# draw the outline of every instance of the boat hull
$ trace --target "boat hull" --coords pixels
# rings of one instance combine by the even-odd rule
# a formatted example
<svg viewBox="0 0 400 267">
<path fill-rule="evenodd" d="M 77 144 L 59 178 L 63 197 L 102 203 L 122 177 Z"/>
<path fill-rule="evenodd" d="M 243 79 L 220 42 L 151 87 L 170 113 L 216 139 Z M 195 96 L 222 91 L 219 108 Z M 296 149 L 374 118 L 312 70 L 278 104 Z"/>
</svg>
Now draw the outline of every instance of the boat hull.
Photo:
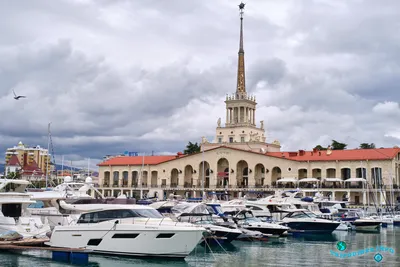
<svg viewBox="0 0 400 267">
<path fill-rule="evenodd" d="M 258 231 L 264 234 L 268 234 L 276 236 L 281 236 L 284 232 L 288 231 L 288 229 L 282 228 L 272 228 L 254 227 L 246 227 L 246 229 L 253 231 Z"/>
<path fill-rule="evenodd" d="M 336 223 L 332 222 L 333 223 L 319 222 L 285 222 L 287 223 L 283 223 L 290 228 L 289 232 L 309 233 L 312 234 L 329 234 L 333 232 L 338 227 L 340 223 Z"/>
<path fill-rule="evenodd" d="M 53 247 L 74 248 L 86 248 L 94 253 L 120 255 L 138 257 L 184 258 L 195 248 L 203 236 L 204 228 L 198 227 L 186 227 L 136 224 L 124 224 L 103 223 L 99 224 L 66 226 L 57 226 L 55 227 L 50 240 L 47 244 Z"/>
<path fill-rule="evenodd" d="M 362 231 L 375 232 L 379 232 L 381 227 L 381 222 L 375 221 L 363 221 L 361 222 L 355 221 L 351 223 L 355 226 L 356 231 Z"/>
</svg>

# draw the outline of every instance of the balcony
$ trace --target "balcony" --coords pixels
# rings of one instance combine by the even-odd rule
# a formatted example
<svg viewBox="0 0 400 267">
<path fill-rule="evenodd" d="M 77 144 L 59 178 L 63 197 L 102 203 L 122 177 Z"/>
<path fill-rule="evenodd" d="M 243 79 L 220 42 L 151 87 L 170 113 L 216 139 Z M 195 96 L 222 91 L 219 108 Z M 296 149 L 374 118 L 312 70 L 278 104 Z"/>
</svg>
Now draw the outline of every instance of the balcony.
<svg viewBox="0 0 400 267">
<path fill-rule="evenodd" d="M 184 183 L 184 188 L 193 188 L 193 184 L 191 183 Z"/>
</svg>

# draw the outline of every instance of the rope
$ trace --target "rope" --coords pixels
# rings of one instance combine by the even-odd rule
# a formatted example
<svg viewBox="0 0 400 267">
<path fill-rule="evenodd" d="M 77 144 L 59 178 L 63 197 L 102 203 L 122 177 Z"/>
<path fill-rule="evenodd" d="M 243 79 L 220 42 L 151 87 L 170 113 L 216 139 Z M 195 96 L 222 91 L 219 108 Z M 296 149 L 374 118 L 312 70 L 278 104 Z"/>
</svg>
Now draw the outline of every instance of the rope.
<svg viewBox="0 0 400 267">
<path fill-rule="evenodd" d="M 104 237 L 105 236 L 111 231 L 116 229 L 116 227 L 119 221 L 117 220 L 113 223 L 115 224 L 111 227 L 112 228 L 108 230 L 100 239 L 103 239 Z"/>
</svg>

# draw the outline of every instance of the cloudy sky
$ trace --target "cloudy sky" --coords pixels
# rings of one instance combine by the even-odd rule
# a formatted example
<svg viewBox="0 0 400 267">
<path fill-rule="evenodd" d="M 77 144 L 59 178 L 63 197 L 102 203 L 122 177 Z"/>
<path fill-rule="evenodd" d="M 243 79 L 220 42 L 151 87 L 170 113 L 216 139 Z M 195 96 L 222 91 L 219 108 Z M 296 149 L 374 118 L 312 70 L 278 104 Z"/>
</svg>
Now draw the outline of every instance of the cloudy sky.
<svg viewBox="0 0 400 267">
<path fill-rule="evenodd" d="M 47 146 L 47 124 L 51 121 L 55 154 L 79 162 L 85 158 L 100 159 L 107 154 L 121 153 L 126 150 L 161 153 L 182 151 L 188 141 L 200 141 L 201 136 L 213 137 L 218 117 L 225 121 L 224 97 L 235 90 L 239 27 L 238 0 L 168 0 L 20 0 L 10 1 L 0 0 L 0 152 L 22 140 L 25 144 Z M 378 147 L 400 145 L 400 0 L 329 0 L 247 0 L 244 25 L 247 90 L 258 97 L 257 121 L 264 120 L 269 141 L 280 140 L 283 150 L 311 149 L 317 144 L 328 145 L 332 139 L 348 143 L 350 148 L 365 142 L 375 142 Z M 13 100 L 12 89 L 28 98 L 17 101 Z"/>
</svg>

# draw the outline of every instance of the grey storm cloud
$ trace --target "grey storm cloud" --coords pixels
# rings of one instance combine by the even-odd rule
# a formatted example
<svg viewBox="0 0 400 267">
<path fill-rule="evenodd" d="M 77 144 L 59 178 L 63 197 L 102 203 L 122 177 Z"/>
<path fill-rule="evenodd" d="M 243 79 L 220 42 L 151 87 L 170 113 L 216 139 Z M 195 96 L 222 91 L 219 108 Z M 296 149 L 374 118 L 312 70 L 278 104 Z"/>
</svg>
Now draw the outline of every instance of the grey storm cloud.
<svg viewBox="0 0 400 267">
<path fill-rule="evenodd" d="M 52 132 L 55 154 L 79 160 L 88 157 L 99 160 L 106 154 L 121 153 L 126 150 L 164 153 L 182 151 L 188 141 L 199 141 L 202 136 L 213 138 L 217 119 L 225 116 L 224 96 L 235 92 L 239 27 L 238 3 L 230 1 L 183 1 L 141 1 L 39 0 L 34 3 L 30 1 L 14 1 L 0 4 L 0 143 L 0 151 L 21 141 L 28 144 L 46 146 L 47 124 L 52 121 Z M 400 24 L 400 2 L 392 0 L 376 1 L 277 1 L 254 0 L 246 5 L 244 26 L 247 90 L 257 96 L 258 108 L 256 119 L 265 121 L 268 141 L 279 140 L 285 149 L 309 149 L 318 144 L 326 145 L 333 139 L 348 143 L 352 147 L 357 147 L 360 142 L 373 142 L 380 146 L 392 146 L 400 143 L 400 110 L 399 106 L 400 42 L 398 35 Z M 12 89 L 29 97 L 15 102 L 12 97 Z"/>
</svg>

